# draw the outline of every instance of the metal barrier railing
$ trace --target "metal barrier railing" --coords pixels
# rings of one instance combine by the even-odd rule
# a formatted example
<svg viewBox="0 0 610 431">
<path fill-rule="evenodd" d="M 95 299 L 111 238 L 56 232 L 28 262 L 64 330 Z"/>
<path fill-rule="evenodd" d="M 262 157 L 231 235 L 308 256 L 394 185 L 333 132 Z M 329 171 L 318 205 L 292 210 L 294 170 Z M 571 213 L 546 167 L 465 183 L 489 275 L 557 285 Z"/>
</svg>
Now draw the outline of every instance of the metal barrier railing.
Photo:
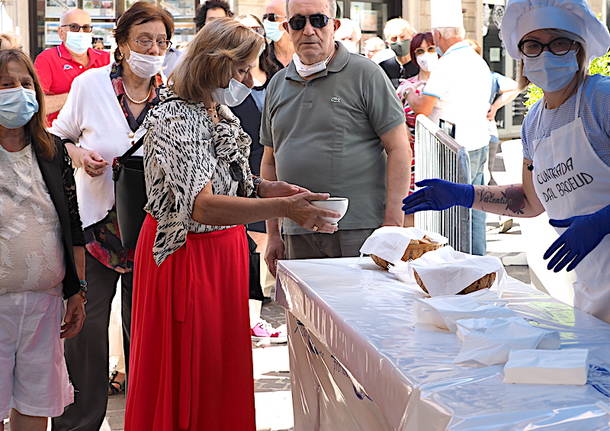
<svg viewBox="0 0 610 431">
<path fill-rule="evenodd" d="M 451 137 L 427 117 L 419 114 L 416 121 L 415 136 L 415 175 L 416 181 L 432 178 L 438 178 L 454 182 L 466 184 L 470 182 L 470 165 L 467 151 L 462 147 Z M 449 244 L 455 249 L 467 253 L 471 253 L 471 209 L 456 206 L 444 211 L 423 211 L 415 214 L 415 226 L 438 233 L 449 238 Z"/>
</svg>

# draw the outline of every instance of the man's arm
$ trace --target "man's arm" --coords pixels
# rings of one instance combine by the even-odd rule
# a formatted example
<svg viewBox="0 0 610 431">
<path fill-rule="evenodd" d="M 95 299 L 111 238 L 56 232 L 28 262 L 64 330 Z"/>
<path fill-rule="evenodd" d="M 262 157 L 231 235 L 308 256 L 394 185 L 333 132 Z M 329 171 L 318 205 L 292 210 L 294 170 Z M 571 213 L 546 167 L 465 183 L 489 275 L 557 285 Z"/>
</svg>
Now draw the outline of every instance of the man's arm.
<svg viewBox="0 0 610 431">
<path fill-rule="evenodd" d="M 63 94 L 53 95 L 49 95 L 45 94 L 45 115 L 49 115 L 57 112 L 61 110 L 65 103 L 67 99 L 69 93 L 65 93 Z"/>
<path fill-rule="evenodd" d="M 413 91 L 411 91 L 406 94 L 406 99 L 410 106 L 417 115 L 422 114 L 426 116 L 430 116 L 439 99 L 437 97 L 425 94 L 418 95 Z"/>
<path fill-rule="evenodd" d="M 404 214 L 402 210 L 402 199 L 408 194 L 410 179 L 410 170 L 412 155 L 409 143 L 409 133 L 404 122 L 380 136 L 387 155 L 386 180 L 386 204 L 384 218 L 384 225 L 403 226 Z"/>
<path fill-rule="evenodd" d="M 270 272 L 274 276 L 276 275 L 277 265 L 277 260 L 285 258 L 285 250 L 280 230 L 279 219 L 275 218 L 266 220 L 266 231 L 268 235 L 268 240 L 264 258 Z M 275 166 L 275 160 L 273 147 L 265 146 L 263 156 L 261 163 L 261 177 L 266 180 L 273 181 L 277 181 L 277 176 Z"/>
</svg>

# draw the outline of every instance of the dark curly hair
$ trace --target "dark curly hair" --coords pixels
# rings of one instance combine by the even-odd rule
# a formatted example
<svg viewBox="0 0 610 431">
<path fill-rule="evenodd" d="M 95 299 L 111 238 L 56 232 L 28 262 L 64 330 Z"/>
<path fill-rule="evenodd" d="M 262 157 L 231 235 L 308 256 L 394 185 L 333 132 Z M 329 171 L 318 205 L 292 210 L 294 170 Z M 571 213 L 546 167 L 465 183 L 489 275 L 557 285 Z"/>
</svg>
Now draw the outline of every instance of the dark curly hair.
<svg viewBox="0 0 610 431">
<path fill-rule="evenodd" d="M 233 13 L 230 9 L 230 5 L 226 1 L 222 0 L 208 0 L 202 5 L 198 8 L 197 13 L 195 19 L 196 27 L 197 32 L 206 24 L 206 19 L 207 11 L 211 9 L 223 9 L 227 17 L 232 17 Z"/>
</svg>

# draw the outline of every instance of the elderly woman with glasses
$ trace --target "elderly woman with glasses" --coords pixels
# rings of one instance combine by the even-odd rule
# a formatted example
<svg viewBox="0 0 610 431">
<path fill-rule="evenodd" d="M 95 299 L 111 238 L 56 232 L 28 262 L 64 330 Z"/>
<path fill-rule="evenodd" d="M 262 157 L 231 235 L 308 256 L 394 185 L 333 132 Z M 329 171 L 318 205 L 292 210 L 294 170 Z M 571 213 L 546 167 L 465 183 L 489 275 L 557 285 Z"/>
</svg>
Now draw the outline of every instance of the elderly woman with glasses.
<svg viewBox="0 0 610 431">
<path fill-rule="evenodd" d="M 249 95 L 253 82 L 251 72 L 264 45 L 263 38 L 241 23 L 228 18 L 220 18 L 208 24 L 196 35 L 182 61 L 175 71 L 169 88 L 160 104 L 150 112 L 145 123 L 148 131 L 144 138 L 144 160 L 148 202 L 145 209 L 148 214 L 140 233 L 135 259 L 131 366 L 125 424 L 125 431 L 207 430 L 222 431 L 255 430 L 252 362 L 248 315 L 248 250 L 244 224 L 272 218 L 286 217 L 311 230 L 332 233 L 337 229 L 322 217 L 338 216 L 333 212 L 319 209 L 308 201 L 328 198 L 327 194 L 312 193 L 283 182 L 262 180 L 252 176 L 248 162 L 250 139 L 228 107 L 237 105 Z"/>
<path fill-rule="evenodd" d="M 121 290 L 124 354 L 128 360 L 130 334 L 132 271 L 134 250 L 123 248 L 118 227 L 111 164 L 114 158 L 122 155 L 138 140 L 140 127 L 148 111 L 159 101 L 159 89 L 162 84 L 160 72 L 174 27 L 172 16 L 161 8 L 146 2 L 137 2 L 119 18 L 114 34 L 117 46 L 114 56 L 115 62 L 107 67 L 89 70 L 75 79 L 65 105 L 49 131 L 63 140 L 77 170 L 75 174 L 81 217 L 85 231 L 86 247 L 86 263 L 90 296 L 87 306 L 88 319 L 80 335 L 66 344 L 66 356 L 73 383 L 77 390 L 74 406 L 54 422 L 54 430 L 97 429 L 102 425 L 106 410 L 108 381 L 108 328 L 111 303 L 116 291 L 117 282 L 121 279 Z"/>
<path fill-rule="evenodd" d="M 606 26 L 597 20 L 585 0 L 509 0 L 502 25 L 502 36 L 510 55 L 521 62 L 521 85 L 532 83 L 543 89 L 544 97 L 532 107 L 525 120 L 522 130 L 523 154 L 522 184 L 495 186 L 476 186 L 452 183 L 438 179 L 428 179 L 416 184 L 423 188 L 404 200 L 406 213 L 428 210 L 441 210 L 457 205 L 515 217 L 533 217 L 546 211 L 560 236 L 546 251 L 544 258 L 549 260 L 548 269 L 558 272 L 565 268 L 577 272 L 574 290 L 576 307 L 610 323 L 610 201 L 610 78 L 599 75 L 587 76 L 588 60 L 606 54 L 610 45 L 610 35 Z"/>
</svg>

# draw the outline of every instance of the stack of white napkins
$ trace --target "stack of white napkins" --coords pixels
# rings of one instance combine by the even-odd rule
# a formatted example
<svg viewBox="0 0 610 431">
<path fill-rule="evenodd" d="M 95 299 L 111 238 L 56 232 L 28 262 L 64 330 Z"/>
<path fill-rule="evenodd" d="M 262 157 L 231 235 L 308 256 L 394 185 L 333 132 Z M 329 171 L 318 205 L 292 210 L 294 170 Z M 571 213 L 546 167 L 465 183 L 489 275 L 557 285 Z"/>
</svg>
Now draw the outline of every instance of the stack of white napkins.
<svg viewBox="0 0 610 431">
<path fill-rule="evenodd" d="M 453 295 L 458 293 L 487 274 L 496 273 L 496 279 L 494 283 L 494 289 L 503 283 L 505 271 L 501 261 L 497 257 L 489 256 L 477 256 L 457 251 L 449 246 L 438 249 L 427 253 L 410 263 L 411 270 L 416 271 L 431 296 Z"/>
<path fill-rule="evenodd" d="M 587 362 L 588 356 L 588 349 L 565 349 L 563 350 L 514 350 L 510 352 L 509 357 L 504 369 L 504 383 L 540 384 L 584 385 L 587 381 L 588 366 Z"/>
<path fill-rule="evenodd" d="M 512 317 L 517 315 L 512 311 L 505 307 L 506 301 L 501 300 L 495 291 L 484 289 L 465 295 L 438 296 L 430 298 L 418 298 L 416 314 L 418 324 L 432 325 L 438 328 L 455 332 L 457 327 L 456 322 L 463 319 Z"/>
<path fill-rule="evenodd" d="M 558 349 L 560 345 L 560 338 L 558 332 L 535 327 L 522 318 L 517 316 L 505 318 L 482 318 L 458 320 L 457 325 L 457 336 L 462 342 L 462 347 L 454 363 L 474 363 L 488 366 L 507 363 L 510 351 L 525 349 Z"/>
<path fill-rule="evenodd" d="M 373 254 L 393 264 L 400 263 L 403 256 L 411 240 L 421 240 L 425 235 L 434 242 L 442 244 L 447 244 L 447 238 L 439 234 L 412 227 L 408 228 L 393 226 L 385 226 L 375 230 L 365 241 L 360 249 L 360 253 L 369 255 Z"/>
</svg>

